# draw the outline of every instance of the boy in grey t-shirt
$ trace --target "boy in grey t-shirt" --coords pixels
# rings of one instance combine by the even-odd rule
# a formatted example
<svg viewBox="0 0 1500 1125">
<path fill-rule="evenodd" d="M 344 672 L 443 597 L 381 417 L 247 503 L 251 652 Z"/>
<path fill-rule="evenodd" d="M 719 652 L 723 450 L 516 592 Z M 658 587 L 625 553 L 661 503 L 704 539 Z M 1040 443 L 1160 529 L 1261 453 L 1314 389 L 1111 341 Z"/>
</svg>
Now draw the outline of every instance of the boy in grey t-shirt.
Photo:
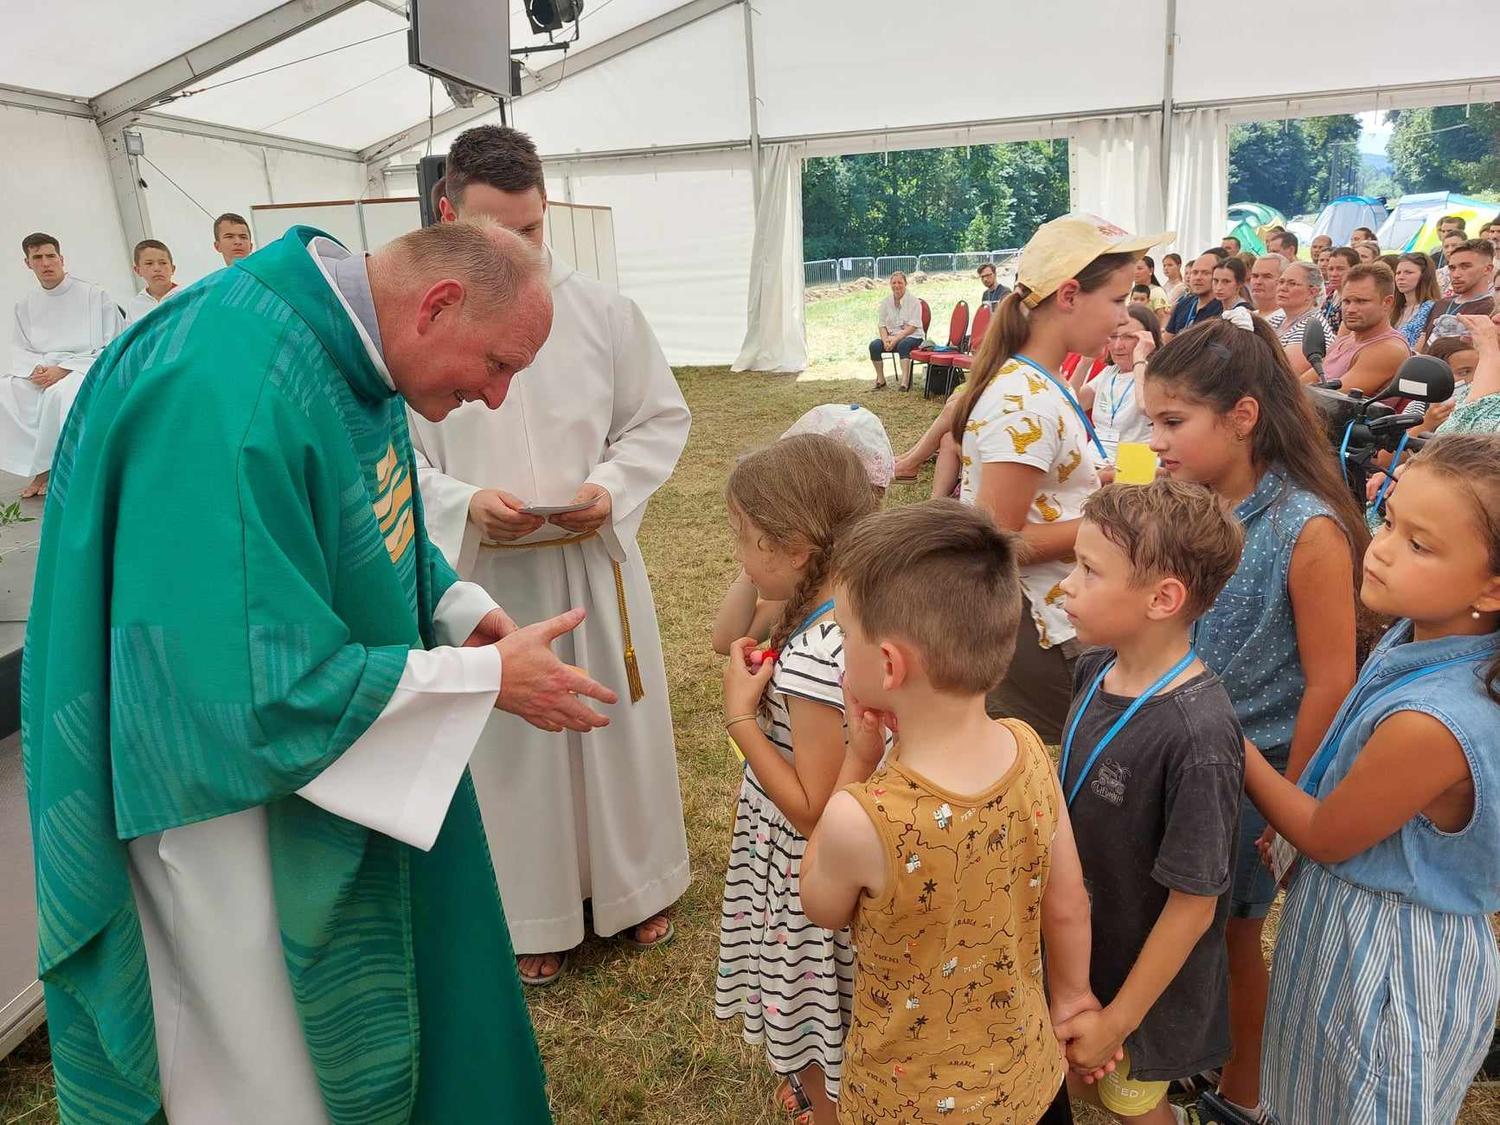
<svg viewBox="0 0 1500 1125">
<path fill-rule="evenodd" d="M 1124 1049 L 1116 1070 L 1092 1086 L 1070 1076 L 1074 1096 L 1102 1106 L 1118 1120 L 1169 1124 L 1186 1119 L 1166 1099 L 1168 1083 L 1223 1063 L 1229 1052 L 1225 929 L 1244 765 L 1243 739 L 1230 699 L 1216 675 L 1197 659 L 1191 648 L 1191 624 L 1212 604 L 1239 564 L 1242 528 L 1218 498 L 1200 486 L 1160 479 L 1147 486 L 1109 485 L 1086 501 L 1076 547 L 1077 566 L 1060 586 L 1081 644 L 1100 646 L 1081 655 L 1075 673 L 1075 697 L 1065 728 L 1059 770 L 1092 903 L 1091 985 L 1102 1008 L 1076 1016 L 1056 1028 L 1077 1073 L 1095 1070 Z"/>
</svg>

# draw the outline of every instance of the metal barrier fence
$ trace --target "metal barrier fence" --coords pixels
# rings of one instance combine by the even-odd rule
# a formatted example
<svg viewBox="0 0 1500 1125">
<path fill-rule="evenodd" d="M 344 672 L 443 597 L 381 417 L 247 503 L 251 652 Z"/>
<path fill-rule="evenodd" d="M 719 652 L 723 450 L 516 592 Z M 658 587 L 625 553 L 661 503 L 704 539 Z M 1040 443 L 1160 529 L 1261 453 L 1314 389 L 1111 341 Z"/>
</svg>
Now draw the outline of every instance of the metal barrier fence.
<svg viewBox="0 0 1500 1125">
<path fill-rule="evenodd" d="M 1019 255 L 1020 249 L 1008 248 L 988 251 L 846 258 L 817 260 L 804 263 L 804 283 L 808 286 L 836 284 L 860 278 L 886 279 L 893 271 L 937 273 L 971 273 L 986 262 L 993 262 L 1002 270 Z"/>
</svg>

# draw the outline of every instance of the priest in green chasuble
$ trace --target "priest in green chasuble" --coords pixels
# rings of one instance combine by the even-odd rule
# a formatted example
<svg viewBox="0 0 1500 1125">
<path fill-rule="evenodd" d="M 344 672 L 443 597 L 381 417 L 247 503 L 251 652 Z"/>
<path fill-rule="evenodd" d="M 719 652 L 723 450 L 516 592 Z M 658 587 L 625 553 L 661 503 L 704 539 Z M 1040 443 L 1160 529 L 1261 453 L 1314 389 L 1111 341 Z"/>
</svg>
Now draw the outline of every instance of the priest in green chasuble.
<svg viewBox="0 0 1500 1125">
<path fill-rule="evenodd" d="M 424 228 L 366 257 L 307 227 L 189 288 L 117 339 L 95 363 L 62 432 L 51 479 L 23 672 L 23 744 L 35 849 L 40 951 L 60 1112 L 65 1122 L 195 1125 L 376 1125 L 550 1121 L 544 1082 L 468 771 L 468 761 L 493 707 L 547 729 L 586 731 L 606 722 L 582 697 L 613 704 L 615 695 L 557 659 L 549 645 L 580 623 L 579 610 L 519 629 L 481 588 L 459 580 L 427 539 L 405 418 L 406 405 L 434 422 L 465 400 L 496 407 L 548 337 L 553 312 L 544 266 L 533 249 L 498 225 L 478 222 Z"/>
</svg>

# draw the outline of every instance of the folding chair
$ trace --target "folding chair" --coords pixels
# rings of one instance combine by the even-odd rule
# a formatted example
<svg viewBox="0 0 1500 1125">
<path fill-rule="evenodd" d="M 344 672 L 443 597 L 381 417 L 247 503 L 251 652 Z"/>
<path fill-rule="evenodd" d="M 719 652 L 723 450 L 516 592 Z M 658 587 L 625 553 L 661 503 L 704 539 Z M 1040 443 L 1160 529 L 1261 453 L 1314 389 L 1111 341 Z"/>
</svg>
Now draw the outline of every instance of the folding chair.
<svg viewBox="0 0 1500 1125">
<path fill-rule="evenodd" d="M 911 354 L 912 361 L 924 363 L 924 400 L 932 396 L 932 372 L 935 358 L 942 378 L 947 383 L 951 378 L 951 368 L 948 361 L 956 354 L 962 351 L 969 324 L 969 308 L 966 301 L 960 300 L 955 306 L 950 317 L 950 325 L 946 349 L 940 350 L 928 345 L 915 349 Z"/>
</svg>

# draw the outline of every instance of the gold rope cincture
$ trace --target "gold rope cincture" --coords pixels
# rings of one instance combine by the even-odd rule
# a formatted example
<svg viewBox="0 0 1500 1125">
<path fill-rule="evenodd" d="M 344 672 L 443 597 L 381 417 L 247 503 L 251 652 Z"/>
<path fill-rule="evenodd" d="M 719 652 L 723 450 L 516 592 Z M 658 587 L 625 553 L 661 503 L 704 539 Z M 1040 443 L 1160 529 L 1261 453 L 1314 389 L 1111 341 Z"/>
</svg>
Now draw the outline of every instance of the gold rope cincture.
<svg viewBox="0 0 1500 1125">
<path fill-rule="evenodd" d="M 621 564 L 610 557 L 616 591 L 617 603 L 624 643 L 624 662 L 631 703 L 639 702 L 645 694 L 633 641 Z M 504 543 L 484 540 L 479 544 L 483 548 L 498 550 L 523 550 L 537 548 L 554 548 L 582 543 L 598 537 L 598 530 L 577 535 L 529 543 Z"/>
</svg>

